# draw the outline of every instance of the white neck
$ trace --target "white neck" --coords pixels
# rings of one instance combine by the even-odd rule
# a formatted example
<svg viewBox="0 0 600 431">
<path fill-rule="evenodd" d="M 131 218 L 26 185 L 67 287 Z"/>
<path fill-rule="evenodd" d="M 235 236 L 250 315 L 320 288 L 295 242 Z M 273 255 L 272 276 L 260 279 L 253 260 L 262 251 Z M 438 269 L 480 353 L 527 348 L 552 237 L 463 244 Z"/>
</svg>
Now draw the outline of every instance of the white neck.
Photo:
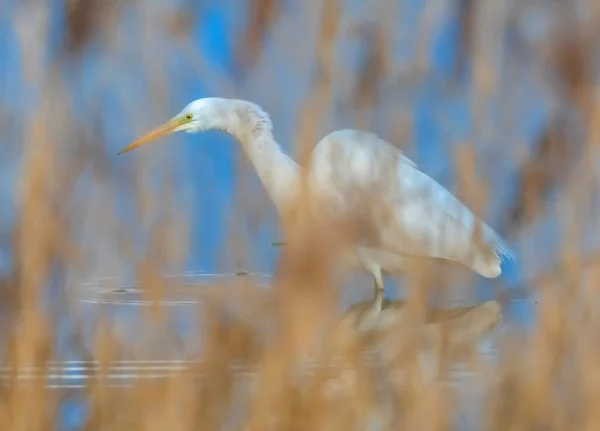
<svg viewBox="0 0 600 431">
<path fill-rule="evenodd" d="M 295 161 L 283 152 L 281 148 L 274 140 L 272 136 L 265 134 L 250 142 L 246 142 L 242 144 L 243 149 L 252 163 L 267 193 L 280 214 L 283 212 L 297 192 L 299 177 L 299 168 Z"/>
<path fill-rule="evenodd" d="M 232 101 L 232 109 L 227 116 L 229 121 L 224 130 L 232 135 L 240 142 L 243 149 L 253 165 L 267 193 L 280 214 L 284 211 L 295 195 L 299 186 L 299 167 L 294 160 L 284 153 L 279 145 L 274 139 L 272 132 L 272 124 L 267 114 L 262 111 L 258 106 L 246 101 Z"/>
</svg>

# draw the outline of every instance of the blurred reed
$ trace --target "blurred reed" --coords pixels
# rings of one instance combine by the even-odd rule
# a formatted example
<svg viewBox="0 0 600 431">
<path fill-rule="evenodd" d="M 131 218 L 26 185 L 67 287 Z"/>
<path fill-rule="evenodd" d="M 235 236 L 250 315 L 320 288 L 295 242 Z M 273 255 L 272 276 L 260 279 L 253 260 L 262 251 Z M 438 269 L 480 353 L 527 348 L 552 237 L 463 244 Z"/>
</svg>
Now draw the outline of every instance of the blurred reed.
<svg viewBox="0 0 600 431">
<path fill-rule="evenodd" d="M 16 36 L 23 79 L 17 91 L 2 90 L 2 169 L 19 177 L 14 191 L 6 180 L 13 216 L 1 218 L 2 248 L 12 255 L 0 287 L 2 362 L 7 376 L 0 388 L 0 426 L 1 430 L 57 430 L 61 404 L 70 391 L 47 388 L 45 379 L 19 379 L 26 366 L 50 375 L 50 361 L 64 360 L 72 352 L 99 365 L 77 397 L 88 400 L 89 410 L 82 429 L 204 430 L 227 429 L 263 430 L 372 429 L 442 430 L 468 426 L 481 430 L 600 430 L 600 360 L 597 263 L 578 251 L 583 228 L 595 219 L 592 210 L 599 123 L 592 52 L 598 45 L 598 11 L 587 1 L 590 12 L 584 19 L 560 5 L 542 6 L 532 0 L 509 4 L 487 1 L 440 2 L 420 10 L 418 37 L 407 38 L 394 20 L 410 7 L 404 2 L 367 2 L 356 9 L 341 1 L 284 2 L 262 0 L 200 3 L 72 0 L 63 4 L 61 28 L 50 21 L 55 3 L 42 1 L 10 3 L 3 10 Z M 333 270 L 338 251 L 353 237 L 353 223 L 339 227 L 305 212 L 309 197 L 302 195 L 280 224 L 289 246 L 283 248 L 271 289 L 264 290 L 250 278 L 231 287 L 217 282 L 204 290 L 202 304 L 198 304 L 200 352 L 189 353 L 161 301 L 186 283 L 165 273 L 180 271 L 189 252 L 190 216 L 177 199 L 177 149 L 160 144 L 118 165 L 112 157 L 114 128 L 137 132 L 154 118 L 170 116 L 171 91 L 177 97 L 177 80 L 196 80 L 212 94 L 251 99 L 275 114 L 275 130 L 294 144 L 289 150 L 302 164 L 320 137 L 338 123 L 371 129 L 409 152 L 408 142 L 392 137 L 413 135 L 406 121 L 417 92 L 434 89 L 441 104 L 460 92 L 469 100 L 473 123 L 465 143 L 448 142 L 446 165 L 456 165 L 457 192 L 480 216 L 494 199 L 479 143 L 489 138 L 489 159 L 512 160 L 521 186 L 504 222 L 516 243 L 527 226 L 549 212 L 548 192 L 562 190 L 557 211 L 565 233 L 556 267 L 525 282 L 524 289 L 540 294 L 535 324 L 529 332 L 508 326 L 499 336 L 496 361 L 485 361 L 474 346 L 501 321 L 501 308 L 495 300 L 473 308 L 433 309 L 431 297 L 443 296 L 458 276 L 452 269 L 425 262 L 406 275 L 407 297 L 403 302 L 385 302 L 382 320 L 360 334 L 356 326 L 368 313 L 368 302 L 339 313 L 337 307 L 344 278 Z M 134 271 L 142 298 L 153 303 L 139 319 L 120 321 L 107 309 L 92 315 L 70 294 L 83 279 L 109 274 L 125 280 Z M 248 20 L 236 36 L 236 71 L 229 77 L 198 53 L 194 38 L 195 15 L 217 5 Z M 524 155 L 519 142 L 509 137 L 517 113 L 527 112 L 527 97 L 517 93 L 514 71 L 533 71 L 534 80 L 551 94 L 552 119 L 532 153 Z M 158 358 L 196 361 L 187 369 L 117 388 L 111 384 L 110 372 L 120 361 Z M 460 23 L 460 45 L 451 75 L 441 78 L 431 65 L 432 41 L 449 15 Z M 262 192 L 245 187 L 230 220 L 270 221 Z M 457 352 L 477 378 L 478 389 L 464 400 L 447 379 Z M 532 16 L 549 23 L 551 42 L 532 41 L 526 31 Z M 243 228 L 232 233 L 225 255 L 252 254 Z M 349 64 L 345 51 L 362 42 L 367 48 L 358 68 Z M 279 105 L 299 119 L 279 129 Z M 535 245 L 523 244 L 523 266 L 538 256 Z M 411 47 L 410 61 L 396 55 L 398 43 Z M 117 111 L 107 117 L 100 112 L 108 105 Z M 461 420 L 465 409 L 472 416 L 467 426 Z M 244 362 L 245 375 L 230 364 Z M 134 331 L 133 343 L 123 334 Z M 424 351 L 437 358 L 428 363 Z"/>
</svg>

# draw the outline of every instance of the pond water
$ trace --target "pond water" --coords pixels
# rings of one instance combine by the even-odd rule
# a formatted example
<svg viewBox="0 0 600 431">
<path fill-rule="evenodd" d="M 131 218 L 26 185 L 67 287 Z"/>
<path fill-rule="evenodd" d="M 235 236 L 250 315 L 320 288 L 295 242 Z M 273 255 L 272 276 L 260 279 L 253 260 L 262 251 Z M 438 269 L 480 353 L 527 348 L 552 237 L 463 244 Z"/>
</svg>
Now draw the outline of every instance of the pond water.
<svg viewBox="0 0 600 431">
<path fill-rule="evenodd" d="M 93 337 L 93 324 L 99 316 L 110 316 L 113 324 L 120 328 L 125 341 L 138 342 L 143 332 L 151 332 L 155 346 L 160 345 L 158 350 L 150 348 L 142 359 L 121 360 L 112 364 L 108 377 L 109 386 L 124 387 L 134 381 L 144 379 L 159 379 L 185 369 L 195 363 L 186 358 L 197 357 L 201 340 L 196 329 L 200 325 L 203 305 L 217 290 L 208 286 L 217 285 L 221 294 L 229 294 L 250 284 L 258 289 L 268 289 L 272 274 L 256 273 L 240 275 L 223 274 L 188 273 L 177 277 L 178 286 L 169 288 L 162 301 L 169 330 L 161 334 L 154 331 L 140 331 L 141 317 L 152 308 L 152 300 L 134 284 L 126 286 L 119 285 L 113 278 L 95 279 L 69 288 L 73 312 L 73 323 L 84 335 L 85 346 L 92 351 Z M 64 396 L 60 409 L 60 429 L 77 430 L 84 423 L 87 412 L 87 404 L 81 392 L 89 383 L 99 365 L 74 354 L 51 363 L 47 377 L 47 385 L 62 392 Z M 503 320 L 493 332 L 482 340 L 479 347 L 483 357 L 494 359 L 496 353 L 496 336 L 509 324 L 525 328 L 530 326 L 535 316 L 535 301 L 523 298 L 509 301 L 502 310 Z M 350 289 L 342 298 L 343 308 L 372 294 L 370 289 Z M 453 370 L 450 384 L 458 384 L 469 379 L 472 373 L 458 363 Z M 18 377 L 24 381 L 41 377 L 35 369 L 21 369 Z M 231 363 L 231 369 L 237 374 L 251 375 L 253 371 L 241 364 Z M 180 338 L 177 347 L 172 349 L 163 343 L 169 343 L 174 330 Z M 7 373 L 6 368 L 0 368 L 0 374 Z M 247 304 L 246 299 L 242 299 L 242 303 Z"/>
</svg>

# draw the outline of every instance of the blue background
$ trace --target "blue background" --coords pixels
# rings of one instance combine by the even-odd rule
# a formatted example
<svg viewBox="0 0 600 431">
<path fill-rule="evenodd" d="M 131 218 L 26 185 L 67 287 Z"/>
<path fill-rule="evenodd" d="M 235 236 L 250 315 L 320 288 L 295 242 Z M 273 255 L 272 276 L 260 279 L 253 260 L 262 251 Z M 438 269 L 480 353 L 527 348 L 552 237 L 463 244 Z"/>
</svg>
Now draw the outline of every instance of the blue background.
<svg viewBox="0 0 600 431">
<path fill-rule="evenodd" d="M 143 37 L 138 8 L 126 6 L 114 32 L 122 31 L 131 36 L 109 53 L 108 44 L 93 43 L 84 50 L 80 72 L 76 68 L 64 70 L 75 118 L 89 129 L 97 122 L 102 133 L 97 145 L 105 155 L 118 218 L 133 230 L 140 228 L 134 219 L 131 176 L 142 151 L 123 156 L 116 155 L 134 136 L 174 115 L 190 101 L 205 96 L 231 96 L 250 99 L 264 106 L 273 118 L 276 139 L 291 154 L 299 103 L 306 93 L 315 64 L 311 62 L 292 63 L 289 56 L 313 50 L 318 25 L 300 2 L 287 2 L 285 16 L 287 28 L 278 27 L 268 38 L 262 67 L 245 86 L 236 82 L 233 57 L 236 38 L 241 34 L 245 16 L 242 0 L 205 2 L 192 9 L 194 20 L 188 48 L 178 39 L 168 37 L 159 29 Z M 198 135 L 181 134 L 150 147 L 147 152 L 159 156 L 145 179 L 158 196 L 158 203 L 167 202 L 190 209 L 189 253 L 181 271 L 231 272 L 236 266 L 228 239 L 233 225 L 247 234 L 251 260 L 240 263 L 252 271 L 269 272 L 275 269 L 278 250 L 268 244 L 280 239 L 275 211 L 259 187 L 251 190 L 255 207 L 269 209 L 262 217 L 257 233 L 252 230 L 252 219 L 243 211 L 236 211 L 236 191 L 239 183 L 257 182 L 253 171 L 240 171 L 239 164 L 243 157 L 235 141 L 222 133 L 211 132 Z M 431 69 L 414 85 L 391 79 L 381 84 L 388 90 L 382 90 L 379 109 L 373 110 L 373 117 L 397 103 L 409 111 L 412 134 L 407 152 L 427 173 L 451 189 L 455 179 L 452 151 L 462 142 L 473 140 L 474 120 L 470 95 L 472 82 L 468 73 L 449 91 L 446 83 L 451 75 L 459 41 L 459 22 L 452 10 L 438 19 L 426 46 Z M 531 150 L 536 138 L 548 121 L 550 109 L 548 92 L 534 79 L 536 68 L 524 58 L 503 68 L 518 67 L 518 80 L 500 80 L 500 89 L 510 88 L 518 96 L 510 107 L 515 120 L 508 130 L 502 127 L 494 110 L 507 104 L 502 89 L 493 96 L 488 121 L 498 123 L 490 136 L 475 136 L 480 166 L 490 184 L 491 199 L 486 218 L 493 227 L 500 226 L 521 185 L 519 166 L 511 156 L 511 145 Z M 13 127 L 4 128 L 0 172 L 1 225 L 9 230 L 17 218 L 15 201 L 18 178 L 21 131 L 40 95 L 38 86 L 24 80 L 22 58 L 34 47 L 21 44 L 15 29 L 15 2 L 5 1 L 0 6 L 0 102 Z M 530 276 L 524 274 L 520 243 L 534 243 L 539 251 L 530 273 L 535 275 L 556 265 L 557 221 L 550 212 L 533 226 L 522 229 L 511 241 L 517 252 L 517 261 L 506 264 L 501 281 L 506 288 L 522 288 Z M 397 39 L 391 54 L 401 66 L 415 61 L 424 2 L 406 0 L 394 21 Z M 64 13 L 61 2 L 53 1 L 46 40 L 34 40 L 48 45 L 42 61 L 51 62 L 64 36 Z M 149 95 L 148 60 L 157 52 L 168 84 L 164 101 Z M 357 69 L 365 50 L 363 41 L 347 38 L 342 55 L 346 69 Z M 174 167 L 174 195 L 161 198 L 160 181 L 168 166 Z M 338 115 L 324 128 L 321 136 L 333 129 L 353 126 L 351 115 Z M 533 317 L 531 308 L 523 304 L 512 308 L 517 320 L 528 324 Z M 65 403 L 65 420 L 80 423 L 80 411 Z M 535 21 L 526 23 L 532 40 L 541 38 L 540 24 Z M 108 275 L 115 267 L 104 267 L 101 261 L 88 276 Z M 10 249 L 2 249 L 2 270 L 9 269 Z M 373 121 L 372 130 L 385 136 L 388 132 L 381 121 Z M 365 13 L 363 5 L 347 5 L 355 17 Z M 88 170 L 84 176 L 85 187 L 94 187 Z M 91 237 L 92 248 L 100 248 L 99 238 Z M 115 244 L 109 242 L 107 249 L 118 255 Z M 480 280 L 481 285 L 491 291 L 491 282 Z M 199 59 L 205 62 L 200 73 L 197 66 Z M 168 10 L 170 2 L 156 2 Z"/>
<path fill-rule="evenodd" d="M 172 116 L 193 99 L 208 96 L 232 96 L 251 99 L 264 106 L 272 114 L 276 137 L 285 149 L 290 153 L 299 103 L 306 92 L 315 64 L 291 65 L 277 44 L 287 30 L 278 29 L 267 35 L 265 60 L 255 82 L 245 86 L 236 83 L 233 56 L 236 38 L 242 33 L 245 16 L 243 1 L 203 2 L 190 10 L 195 20 L 189 34 L 191 51 L 177 39 L 157 30 L 141 37 L 143 28 L 138 9 L 131 4 L 125 7 L 115 27 L 130 36 L 130 43 L 108 49 L 110 43 L 91 43 L 83 53 L 80 73 L 70 69 L 64 71 L 75 118 L 90 127 L 93 122 L 99 122 L 103 138 L 97 145 L 104 145 L 117 193 L 117 212 L 131 219 L 133 211 L 128 174 L 139 154 L 117 157 L 116 153 L 137 134 Z M 535 69 L 522 58 L 517 59 L 520 82 L 503 82 L 500 74 L 500 86 L 511 86 L 521 97 L 516 103 L 518 110 L 510 129 L 489 129 L 502 135 L 485 137 L 475 133 L 470 95 L 473 84 L 468 73 L 449 92 L 447 83 L 452 73 L 460 35 L 456 11 L 449 10 L 438 18 L 425 46 L 431 67 L 417 84 L 388 82 L 373 117 L 391 105 L 400 104 L 411 113 L 412 134 L 407 152 L 425 171 L 451 189 L 455 184 L 452 153 L 461 142 L 474 141 L 479 155 L 479 166 L 490 184 L 491 200 L 486 218 L 493 227 L 502 226 L 504 217 L 520 186 L 519 167 L 506 150 L 511 146 L 531 147 L 549 117 L 548 93 L 533 79 Z M 212 272 L 233 269 L 227 239 L 232 225 L 239 224 L 247 231 L 249 222 L 240 215 L 233 217 L 237 183 L 256 177 L 253 172 L 239 173 L 240 149 L 233 139 L 217 131 L 198 135 L 179 135 L 154 146 L 151 151 L 158 152 L 175 167 L 175 203 L 191 210 L 190 252 L 184 269 Z M 39 89 L 23 79 L 22 57 L 25 53 L 15 31 L 16 21 L 11 19 L 14 3 L 4 2 L 0 27 L 0 97 L 13 122 L 24 125 L 25 114 L 35 104 Z M 404 1 L 393 26 L 397 37 L 390 54 L 399 64 L 406 65 L 416 60 L 424 3 L 416 1 Z M 274 269 L 277 252 L 267 245 L 278 238 L 276 217 L 262 190 L 262 206 L 269 206 L 269 212 L 263 217 L 259 231 L 248 240 L 253 261 L 243 263 L 255 271 L 270 271 Z M 0 222 L 9 227 L 16 215 L 13 202 L 18 170 L 16 145 L 18 133 L 4 134 L 5 152 L 1 177 L 0 197 L 4 202 Z M 289 47 L 283 39 L 284 51 L 313 51 L 318 24 L 300 3 L 290 1 L 284 8 L 285 19 L 300 23 L 288 32 L 289 41 L 294 42 L 294 30 L 303 29 L 303 44 Z M 52 2 L 45 59 L 50 62 L 64 37 L 64 12 L 60 2 Z M 164 101 L 149 97 L 148 59 L 159 51 L 168 85 Z M 357 68 L 366 48 L 361 40 L 348 36 L 344 41 L 342 56 L 346 69 Z M 556 235 L 542 234 L 542 227 L 553 222 L 542 220 L 510 240 L 518 251 L 520 242 L 545 240 L 556 246 Z M 524 278 L 516 263 L 506 265 L 503 281 L 506 285 L 522 285 Z M 323 127 L 323 134 L 336 128 L 353 126 L 351 116 L 340 115 Z M 366 9 L 359 4 L 347 4 L 348 16 L 358 17 Z M 492 98 L 491 110 L 506 105 L 499 90 Z M 382 121 L 374 121 L 371 129 L 387 137 Z M 527 27 L 535 40 L 540 34 L 533 20 Z M 554 256 L 537 264 L 543 269 L 552 268 Z M 159 2 L 154 5 L 170 11 L 171 2 Z M 205 63 L 202 74 L 197 72 L 198 58 Z M 160 167 L 148 183 L 157 184 Z M 132 128 L 131 109 L 138 123 Z M 486 121 L 496 121 L 494 110 Z M 364 22 L 377 22 L 375 18 L 365 17 Z"/>
</svg>

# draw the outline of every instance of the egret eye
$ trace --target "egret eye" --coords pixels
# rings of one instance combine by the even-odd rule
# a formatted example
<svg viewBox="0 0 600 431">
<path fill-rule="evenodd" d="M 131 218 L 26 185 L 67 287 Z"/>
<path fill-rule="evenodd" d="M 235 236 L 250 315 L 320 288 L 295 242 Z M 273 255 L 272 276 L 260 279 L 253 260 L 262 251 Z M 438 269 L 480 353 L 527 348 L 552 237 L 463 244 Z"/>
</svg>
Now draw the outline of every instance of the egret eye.
<svg viewBox="0 0 600 431">
<path fill-rule="evenodd" d="M 185 120 L 190 121 L 191 121 L 193 117 L 192 114 L 186 114 L 184 118 Z"/>
</svg>

